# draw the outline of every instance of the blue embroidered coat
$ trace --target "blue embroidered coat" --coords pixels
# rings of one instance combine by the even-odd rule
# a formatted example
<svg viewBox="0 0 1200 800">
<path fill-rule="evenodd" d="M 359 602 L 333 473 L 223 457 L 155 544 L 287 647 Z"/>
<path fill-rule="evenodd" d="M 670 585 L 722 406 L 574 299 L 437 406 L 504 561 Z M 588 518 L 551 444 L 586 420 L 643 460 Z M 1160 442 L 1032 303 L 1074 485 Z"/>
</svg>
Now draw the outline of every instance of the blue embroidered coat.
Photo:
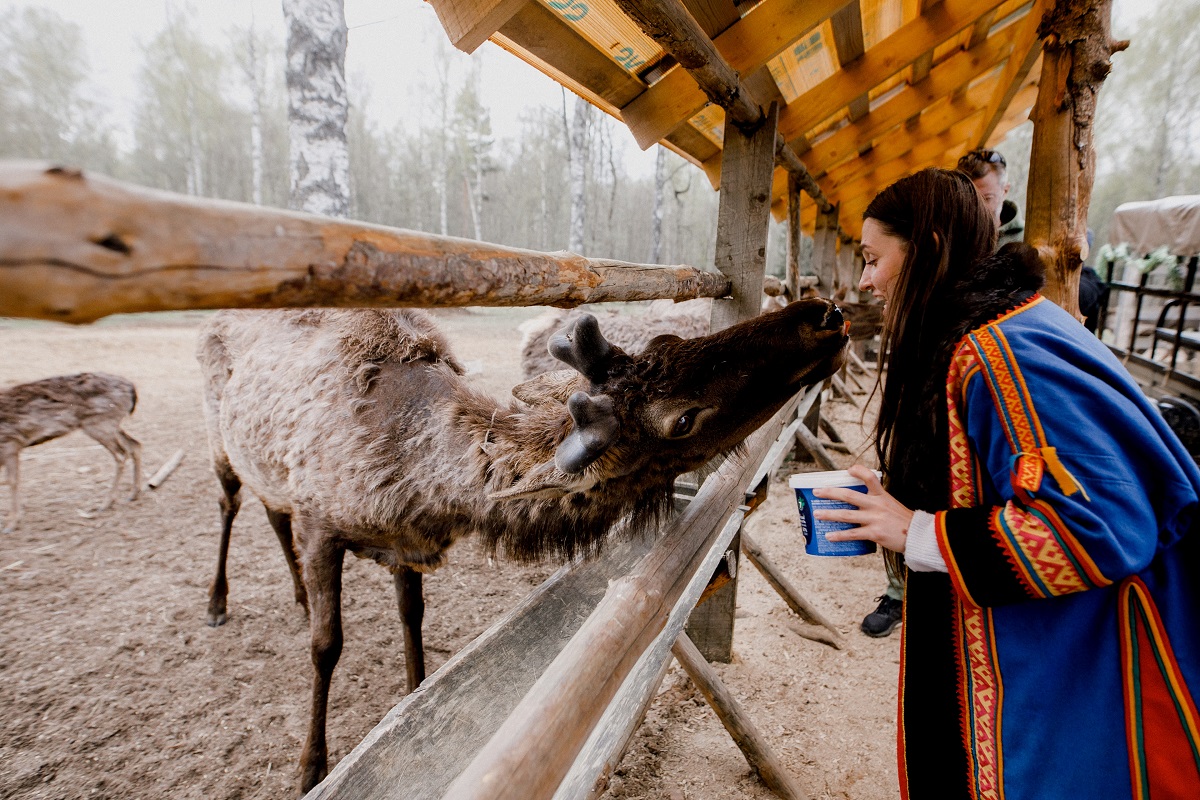
<svg viewBox="0 0 1200 800">
<path fill-rule="evenodd" d="M 936 512 L 936 536 L 950 574 L 909 572 L 902 645 L 899 763 L 902 796 L 935 800 L 958 797 L 1019 800 L 1200 798 L 1200 721 L 1195 700 L 1200 687 L 1200 546 L 1200 472 L 1160 415 L 1108 349 L 1054 303 L 1037 295 L 966 336 L 952 354 L 945 386 L 950 476 L 950 509 Z"/>
</svg>

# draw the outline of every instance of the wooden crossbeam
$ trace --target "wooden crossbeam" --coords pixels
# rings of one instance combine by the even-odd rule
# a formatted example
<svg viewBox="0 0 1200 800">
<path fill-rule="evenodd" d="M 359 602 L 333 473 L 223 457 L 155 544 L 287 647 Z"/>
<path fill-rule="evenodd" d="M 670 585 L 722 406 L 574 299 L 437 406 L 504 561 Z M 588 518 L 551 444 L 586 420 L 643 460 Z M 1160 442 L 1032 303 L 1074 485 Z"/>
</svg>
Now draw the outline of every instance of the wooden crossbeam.
<svg viewBox="0 0 1200 800">
<path fill-rule="evenodd" d="M 865 50 L 860 2 L 855 0 L 830 17 L 835 49 L 841 69 L 854 62 L 864 54 Z M 851 121 L 859 119 L 869 111 L 869 97 L 866 91 L 851 100 L 847 104 Z"/>
<path fill-rule="evenodd" d="M 543 253 L 474 241 L 153 190 L 36 162 L 0 162 L 0 315 L 86 323 L 112 313 L 237 307 L 264 308 L 312 306 L 393 307 L 572 305 L 602 301 L 725 296 L 730 285 L 726 277 L 687 266 L 663 267 L 590 259 L 568 253 Z"/>
<path fill-rule="evenodd" d="M 1036 82 L 1021 90 L 1012 100 L 1006 113 L 994 130 L 987 144 L 988 147 L 993 147 L 1003 140 L 1012 129 L 1028 121 L 1031 117 L 1031 112 L 1037 98 L 1038 86 Z"/>
<path fill-rule="evenodd" d="M 942 98 L 967 85 L 974 79 L 994 68 L 1006 59 L 1011 51 L 1012 33 L 999 32 L 989 38 L 985 44 L 971 51 L 960 51 L 933 68 L 928 78 L 919 85 L 906 87 L 858 122 L 847 125 L 826 138 L 815 143 L 805 157 L 811 172 L 819 178 L 826 171 L 847 158 L 855 156 L 875 139 Z"/>
<path fill-rule="evenodd" d="M 981 12 L 979 0 L 943 0 L 925 14 L 902 26 L 851 63 L 845 64 L 835 73 L 803 94 L 781 111 L 779 123 L 781 134 L 790 141 L 796 135 L 805 133 L 846 105 L 847 99 L 861 96 L 910 64 L 923 53 L 929 51 L 971 25 Z M 1003 0 L 985 0 L 983 8 L 998 6 Z"/>
<path fill-rule="evenodd" d="M 978 133 L 974 138 L 974 147 L 982 147 L 988 142 L 1016 93 L 1020 90 L 1022 84 L 1041 52 L 1042 44 L 1038 31 L 1044 13 L 1051 4 L 1051 0 L 1034 0 L 1025 17 L 1008 27 L 1017 29 L 1013 39 L 1013 56 L 1006 65 L 994 97 L 988 105 L 984 120 Z"/>
<path fill-rule="evenodd" d="M 776 0 L 758 5 L 714 40 L 717 50 L 733 69 L 744 75 L 757 70 L 799 37 L 810 31 L 845 5 L 848 0 Z M 664 137 L 703 108 L 709 99 L 685 68 L 676 67 L 645 91 L 622 107 L 620 115 L 643 150 Z"/>
<path fill-rule="evenodd" d="M 645 91 L 646 84 L 607 57 L 550 10 L 536 2 L 526 2 L 493 36 L 493 41 L 614 117 L 620 118 L 620 108 Z"/>
<path fill-rule="evenodd" d="M 472 53 L 495 32 L 501 28 L 527 0 L 428 0 L 452 44 L 463 52 Z"/>
</svg>

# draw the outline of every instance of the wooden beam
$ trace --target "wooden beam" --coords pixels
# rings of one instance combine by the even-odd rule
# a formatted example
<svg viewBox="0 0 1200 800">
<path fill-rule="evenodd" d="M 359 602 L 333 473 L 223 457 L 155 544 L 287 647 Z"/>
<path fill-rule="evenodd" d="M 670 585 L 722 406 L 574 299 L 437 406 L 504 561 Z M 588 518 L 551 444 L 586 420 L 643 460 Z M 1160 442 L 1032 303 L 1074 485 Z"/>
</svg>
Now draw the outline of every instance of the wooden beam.
<svg viewBox="0 0 1200 800">
<path fill-rule="evenodd" d="M 981 147 L 988 141 L 1012 99 L 1040 54 L 1042 48 L 1038 25 L 1052 0 L 1034 0 L 1026 17 L 1010 25 L 1009 29 L 1018 29 L 1013 38 L 1013 55 L 1007 63 L 994 97 L 987 107 L 987 112 L 979 132 L 974 138 L 975 147 Z"/>
<path fill-rule="evenodd" d="M 788 172 L 787 201 L 788 209 L 786 269 L 785 274 L 785 283 L 791 293 L 792 300 L 799 299 L 799 277 L 801 273 L 801 261 L 803 249 L 802 234 L 800 221 L 802 193 L 797 178 Z"/>
<path fill-rule="evenodd" d="M 545 253 L 256 206 L 162 192 L 36 162 L 0 162 L 0 315 L 86 323 L 112 313 L 190 309 L 331 306 L 347 307 L 576 305 L 602 301 L 725 296 L 730 283 L 722 276 L 686 266 L 660 267 L 586 258 L 568 253 Z"/>
<path fill-rule="evenodd" d="M 960 51 L 933 68 L 928 78 L 920 84 L 904 88 L 893 97 L 858 122 L 847 125 L 824 139 L 813 143 L 812 149 L 806 154 L 806 162 L 814 175 L 818 176 L 845 159 L 856 155 L 876 138 L 958 89 L 1000 64 L 1011 53 L 1011 33 L 1001 32 L 992 37 L 983 45 L 971 51 Z"/>
<path fill-rule="evenodd" d="M 732 68 L 740 73 L 747 74 L 761 67 L 795 40 L 821 23 L 846 4 L 849 0 L 775 0 L 755 6 L 739 21 L 714 40 L 715 47 Z M 641 148 L 646 149 L 701 110 L 709 99 L 686 69 L 677 67 L 667 73 L 656 83 L 621 109 L 621 116 Z"/>
<path fill-rule="evenodd" d="M 831 17 L 830 21 L 839 64 L 839 70 L 859 59 L 865 51 L 860 4 L 858 0 L 854 0 Z M 864 92 L 847 103 L 850 120 L 855 121 L 869 113 L 869 94 Z"/>
<path fill-rule="evenodd" d="M 816 219 L 814 235 L 813 268 L 818 278 L 818 292 L 822 297 L 831 298 L 835 289 L 837 233 L 839 220 L 839 208 L 835 205 L 828 212 L 818 211 Z"/>
<path fill-rule="evenodd" d="M 850 160 L 829 171 L 824 177 L 824 184 L 830 195 L 844 200 L 842 188 L 851 181 L 859 179 L 892 160 L 912 151 L 924 142 L 937 137 L 943 137 L 955 143 L 969 139 L 977 129 L 983 109 L 973 110 L 965 103 L 960 104 L 944 103 L 918 116 L 914 125 L 905 127 L 892 136 L 885 136 L 865 155 Z"/>
<path fill-rule="evenodd" d="M 864 94 L 906 67 L 919 57 L 971 25 L 983 10 L 1000 5 L 1001 0 L 944 0 L 923 15 L 906 24 L 871 48 L 858 59 L 848 64 L 789 104 L 780 114 L 780 133 L 790 141 L 794 136 L 805 133 L 846 105 L 847 100 Z"/>
<path fill-rule="evenodd" d="M 757 130 L 746 133 L 736 126 L 727 126 L 723 154 L 723 166 L 715 250 L 715 267 L 731 281 L 732 297 L 714 301 L 711 313 L 711 329 L 715 331 L 760 314 L 770 210 L 769 204 L 774 163 L 776 104 L 771 104 L 763 124 Z"/>
<path fill-rule="evenodd" d="M 1112 54 L 1125 49 L 1129 41 L 1114 41 L 1111 36 L 1111 0 L 1057 0 L 1041 20 L 1040 29 L 1045 36 L 1043 65 L 1037 101 L 1033 112 L 1034 128 L 1026 206 L 1025 242 L 1037 248 L 1047 269 L 1045 295 L 1078 318 L 1078 284 L 1086 238 L 1087 218 L 1095 170 L 1093 141 L 1097 96 L 1110 70 Z"/>
<path fill-rule="evenodd" d="M 759 465 L 800 403 L 796 397 L 766 424 L 747 439 L 743 455 L 733 454 L 704 484 L 694 499 L 629 576 L 612 582 L 604 599 L 492 738 L 448 789 L 445 800 L 541 800 L 551 798 L 594 726 L 637 659 L 665 627 L 666 616 L 711 549 L 722 520 L 735 513 Z"/>
<path fill-rule="evenodd" d="M 451 43 L 460 50 L 469 54 L 474 52 L 479 46 L 504 25 L 527 0 L 429 0 Z"/>
<path fill-rule="evenodd" d="M 620 118 L 619 109 L 645 90 L 646 85 L 610 59 L 546 7 L 537 2 L 527 2 L 496 32 L 493 41 L 615 117 Z"/>
</svg>

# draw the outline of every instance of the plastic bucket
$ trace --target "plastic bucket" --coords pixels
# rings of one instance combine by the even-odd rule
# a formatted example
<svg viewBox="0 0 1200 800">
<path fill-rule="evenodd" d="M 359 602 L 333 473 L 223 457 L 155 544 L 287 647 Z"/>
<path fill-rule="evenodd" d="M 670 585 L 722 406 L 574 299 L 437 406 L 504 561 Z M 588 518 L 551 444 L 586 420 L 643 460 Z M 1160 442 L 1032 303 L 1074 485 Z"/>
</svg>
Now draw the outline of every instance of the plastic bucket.
<svg viewBox="0 0 1200 800">
<path fill-rule="evenodd" d="M 789 485 L 794 489 L 800 514 L 801 530 L 805 540 L 805 551 L 809 554 L 819 556 L 853 556 L 874 553 L 877 549 L 876 543 L 866 540 L 830 541 L 825 537 L 828 532 L 854 528 L 851 523 L 814 519 L 813 509 L 854 509 L 858 507 L 846 503 L 813 496 L 812 489 L 822 487 L 835 487 L 848 488 L 865 493 L 867 489 L 864 483 L 844 470 L 800 473 L 789 476 Z"/>
</svg>

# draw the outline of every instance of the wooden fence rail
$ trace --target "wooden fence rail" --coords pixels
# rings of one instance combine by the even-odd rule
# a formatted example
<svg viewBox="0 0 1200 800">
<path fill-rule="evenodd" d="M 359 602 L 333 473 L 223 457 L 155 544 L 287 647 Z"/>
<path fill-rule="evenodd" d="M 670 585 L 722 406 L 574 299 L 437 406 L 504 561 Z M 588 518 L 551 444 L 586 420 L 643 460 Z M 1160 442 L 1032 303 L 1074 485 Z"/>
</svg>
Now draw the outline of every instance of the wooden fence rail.
<svg viewBox="0 0 1200 800">
<path fill-rule="evenodd" d="M 566 252 L 545 253 L 231 202 L 193 197 L 149 189 L 40 162 L 0 161 L 0 316 L 29 317 L 71 322 L 89 322 L 113 313 L 220 308 L 454 306 L 573 306 L 589 303 L 667 298 L 678 300 L 726 296 L 731 288 L 726 276 L 688 266 L 656 266 L 587 258 Z"/>
</svg>

